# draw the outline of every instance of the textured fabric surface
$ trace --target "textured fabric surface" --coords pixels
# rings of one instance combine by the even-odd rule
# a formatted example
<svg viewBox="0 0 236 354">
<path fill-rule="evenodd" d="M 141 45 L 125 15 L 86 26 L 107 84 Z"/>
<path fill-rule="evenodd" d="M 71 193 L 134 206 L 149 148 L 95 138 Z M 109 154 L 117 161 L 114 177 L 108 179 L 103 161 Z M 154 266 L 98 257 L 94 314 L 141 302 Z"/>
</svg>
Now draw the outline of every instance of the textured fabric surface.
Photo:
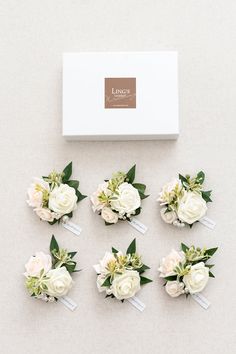
<svg viewBox="0 0 236 354">
<path fill-rule="evenodd" d="M 83 354 L 121 353 L 138 354 L 220 353 L 231 354 L 236 352 L 235 338 L 236 292 L 235 275 L 236 259 L 235 255 L 236 211 L 234 202 L 236 173 L 235 137 L 236 27 L 235 19 L 236 1 L 203 0 L 155 1 L 130 0 L 126 1 L 56 0 L 0 0 L 0 97 L 1 215 L 0 338 L 2 354 L 46 354 L 78 353 Z M 174 49 L 179 50 L 179 85 L 181 134 L 178 141 L 128 142 L 67 142 L 61 137 L 62 51 L 153 50 Z M 81 191 L 89 195 L 95 190 L 98 183 L 118 169 L 126 170 L 137 162 L 137 180 L 147 184 L 147 191 L 152 195 L 143 202 L 143 212 L 138 218 L 150 228 L 144 237 L 125 223 L 109 227 L 104 226 L 101 219 L 92 212 L 88 198 L 80 203 L 73 220 L 81 225 L 84 230 L 79 238 L 58 226 L 51 227 L 37 219 L 25 202 L 27 189 L 32 177 L 48 173 L 53 168 L 61 170 L 71 159 L 74 163 L 73 177 L 80 179 Z M 78 309 L 72 313 L 61 304 L 53 305 L 35 301 L 27 296 L 23 283 L 24 264 L 34 251 L 47 251 L 52 232 L 63 247 L 79 251 L 78 266 L 84 270 L 77 275 L 70 297 L 78 303 Z M 181 243 L 221 247 L 214 257 L 216 279 L 209 282 L 204 294 L 212 304 L 206 312 L 192 300 L 183 298 L 173 299 L 167 296 L 158 277 L 157 270 L 160 258 Z M 145 262 L 153 268 L 146 274 L 155 280 L 143 288 L 138 297 L 148 306 L 142 314 L 129 304 L 104 299 L 96 290 L 95 275 L 92 266 L 112 246 L 124 250 L 134 237 Z M 212 231 L 199 224 L 191 229 L 177 230 L 163 223 L 158 214 L 157 195 L 162 185 L 178 173 L 194 173 L 202 168 L 206 173 L 206 187 L 213 190 L 214 203 L 209 206 L 208 216 L 217 222 L 216 229 Z"/>
</svg>

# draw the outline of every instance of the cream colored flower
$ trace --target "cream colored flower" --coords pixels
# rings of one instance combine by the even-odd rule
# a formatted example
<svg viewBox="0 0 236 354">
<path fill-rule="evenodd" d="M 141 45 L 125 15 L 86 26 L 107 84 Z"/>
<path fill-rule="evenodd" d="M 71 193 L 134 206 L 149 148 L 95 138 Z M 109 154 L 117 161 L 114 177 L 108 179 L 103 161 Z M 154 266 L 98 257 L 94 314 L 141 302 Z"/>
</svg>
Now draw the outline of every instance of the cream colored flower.
<svg viewBox="0 0 236 354">
<path fill-rule="evenodd" d="M 104 207 L 101 212 L 101 215 L 105 222 L 106 221 L 107 223 L 114 224 L 118 222 L 118 214 L 112 211 L 113 210 L 109 207 Z"/>
<path fill-rule="evenodd" d="M 184 263 L 185 261 L 185 255 L 183 251 L 177 252 L 177 251 L 173 249 L 170 253 L 169 255 L 162 259 L 159 269 L 158 269 L 161 274 L 160 273 L 160 277 L 165 277 L 173 275 L 175 275 L 174 269 L 180 264 L 178 263 Z"/>
<path fill-rule="evenodd" d="M 36 251 L 35 256 L 31 256 L 29 260 L 25 265 L 26 272 L 23 274 L 27 277 L 37 277 L 39 276 L 41 271 L 43 270 L 43 274 L 46 274 L 50 269 L 51 271 L 52 264 L 52 260 L 50 255 L 45 254 L 42 252 L 37 252 Z"/>
<path fill-rule="evenodd" d="M 50 190 L 49 184 L 45 181 L 42 179 L 38 178 L 34 178 L 33 181 L 33 182 L 27 192 L 28 194 L 29 199 L 27 201 L 28 205 L 35 208 L 40 208 L 43 204 L 44 198 L 48 198 L 48 194 Z"/>
<path fill-rule="evenodd" d="M 190 294 L 193 294 L 201 292 L 205 287 L 209 279 L 209 268 L 205 266 L 204 262 L 201 262 L 191 266 L 189 273 L 183 277 L 183 282 L 185 283 L 186 287 Z"/>
<path fill-rule="evenodd" d="M 163 205 L 170 204 L 173 200 L 175 198 L 179 196 L 182 189 L 182 185 L 180 180 L 179 179 L 175 179 L 163 186 L 162 191 L 160 192 L 158 200 L 162 206 Z"/>
<path fill-rule="evenodd" d="M 51 222 L 54 220 L 55 216 L 53 212 L 47 208 L 35 208 L 34 210 L 37 215 L 38 215 L 41 220 Z"/>
<path fill-rule="evenodd" d="M 190 225 L 199 220 L 206 214 L 207 208 L 206 202 L 199 193 L 189 191 L 184 193 L 183 197 L 180 199 L 178 208 L 177 213 L 180 220 Z"/>
<path fill-rule="evenodd" d="M 140 289 L 140 277 L 138 271 L 126 270 L 123 274 L 119 275 L 115 275 L 114 279 L 110 288 L 112 293 L 118 300 L 122 300 L 130 298 L 134 296 Z"/>
<path fill-rule="evenodd" d="M 56 268 L 51 270 L 47 273 L 47 277 L 49 278 L 45 283 L 47 287 L 46 293 L 51 296 L 56 297 L 56 298 L 64 296 L 68 293 L 72 286 L 73 282 L 71 277 L 69 273 L 65 267 L 60 267 L 62 268 Z"/>
<path fill-rule="evenodd" d="M 49 208 L 55 212 L 56 213 L 63 215 L 68 214 L 76 209 L 77 202 L 77 198 L 76 194 L 75 189 L 71 187 L 66 184 L 61 184 L 60 186 L 56 186 L 52 191 L 50 194 L 49 199 Z"/>
<path fill-rule="evenodd" d="M 112 209 L 118 211 L 120 215 L 130 214 L 130 215 L 134 213 L 136 209 L 138 209 L 141 205 L 141 200 L 137 189 L 135 188 L 130 184 L 126 182 L 124 182 L 118 187 L 117 191 L 118 195 L 111 200 L 110 204 Z"/>
<path fill-rule="evenodd" d="M 92 208 L 94 212 L 98 212 L 102 210 L 107 204 L 107 198 L 98 198 L 102 195 L 108 197 L 111 195 L 111 191 L 108 188 L 108 182 L 104 182 L 104 183 L 98 185 L 98 189 L 91 195 L 90 199 L 92 203 Z"/>
<path fill-rule="evenodd" d="M 169 224 L 172 224 L 177 220 L 177 216 L 175 212 L 173 211 L 165 211 L 167 210 L 166 208 L 162 208 L 160 211 L 161 219 L 162 217 L 163 221 Z"/>
<path fill-rule="evenodd" d="M 168 294 L 172 297 L 177 297 L 183 294 L 184 294 L 184 283 L 177 281 L 168 281 L 166 285 L 165 284 L 165 289 Z"/>
</svg>

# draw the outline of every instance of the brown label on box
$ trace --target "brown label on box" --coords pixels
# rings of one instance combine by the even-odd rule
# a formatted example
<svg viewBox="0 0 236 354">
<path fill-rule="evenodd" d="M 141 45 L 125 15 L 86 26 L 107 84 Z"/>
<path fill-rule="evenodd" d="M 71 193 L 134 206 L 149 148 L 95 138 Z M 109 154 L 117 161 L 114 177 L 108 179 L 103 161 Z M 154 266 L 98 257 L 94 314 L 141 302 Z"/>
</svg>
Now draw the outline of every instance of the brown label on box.
<svg viewBox="0 0 236 354">
<path fill-rule="evenodd" d="M 105 108 L 136 108 L 136 78 L 105 78 Z"/>
</svg>

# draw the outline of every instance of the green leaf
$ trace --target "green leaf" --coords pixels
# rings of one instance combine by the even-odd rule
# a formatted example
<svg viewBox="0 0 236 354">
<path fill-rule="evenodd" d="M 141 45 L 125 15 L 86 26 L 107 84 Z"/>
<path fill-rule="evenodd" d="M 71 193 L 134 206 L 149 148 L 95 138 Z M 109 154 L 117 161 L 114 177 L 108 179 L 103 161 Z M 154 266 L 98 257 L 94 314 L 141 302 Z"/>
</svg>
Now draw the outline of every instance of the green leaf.
<svg viewBox="0 0 236 354">
<path fill-rule="evenodd" d="M 101 286 L 104 287 L 109 287 L 111 285 L 110 278 L 111 277 L 107 278 Z"/>
<path fill-rule="evenodd" d="M 113 246 L 112 249 L 112 253 L 115 253 L 113 254 L 118 253 L 118 249 L 117 251 Z"/>
<path fill-rule="evenodd" d="M 185 182 L 187 185 L 188 183 L 187 179 L 183 176 L 184 175 L 179 174 L 179 178 L 183 186 Z"/>
<path fill-rule="evenodd" d="M 140 192 L 144 194 L 146 189 L 146 185 L 139 183 L 134 183 L 132 184 L 134 188 L 135 188 Z"/>
<path fill-rule="evenodd" d="M 145 194 L 139 191 L 139 195 L 141 199 L 142 200 L 148 197 L 149 197 L 149 195 L 145 195 Z"/>
<path fill-rule="evenodd" d="M 214 274 L 211 272 L 209 272 L 209 277 L 215 278 Z"/>
<path fill-rule="evenodd" d="M 105 225 L 108 226 L 114 225 L 114 223 L 109 223 L 105 221 Z"/>
<path fill-rule="evenodd" d="M 181 243 L 181 248 L 183 252 L 185 252 L 190 248 L 187 246 L 183 243 Z"/>
<path fill-rule="evenodd" d="M 132 184 L 135 178 L 135 173 L 136 165 L 135 165 L 128 171 L 127 176 L 128 182 Z"/>
<path fill-rule="evenodd" d="M 170 281 L 175 281 L 177 279 L 177 275 L 172 275 L 174 276 L 168 276 L 164 278 L 165 280 Z"/>
<path fill-rule="evenodd" d="M 76 252 L 68 252 L 68 255 L 72 257 L 70 258 L 72 258 L 78 253 Z"/>
<path fill-rule="evenodd" d="M 135 269 L 141 274 L 143 273 L 147 270 L 151 268 L 146 265 L 144 263 L 141 268 Z"/>
<path fill-rule="evenodd" d="M 136 239 L 134 239 L 129 246 L 127 250 L 126 254 L 134 254 L 136 251 Z"/>
<path fill-rule="evenodd" d="M 54 221 L 48 222 L 50 225 L 53 225 L 59 221 L 56 219 L 52 220 Z"/>
<path fill-rule="evenodd" d="M 207 202 L 212 202 L 212 199 L 210 198 L 212 191 L 202 191 L 201 194 L 202 194 L 202 198 Z"/>
<path fill-rule="evenodd" d="M 66 182 L 66 184 L 75 189 L 76 192 L 79 186 L 79 181 L 77 180 L 70 180 Z"/>
<path fill-rule="evenodd" d="M 140 284 L 142 285 L 152 282 L 152 280 L 148 278 L 141 276 L 140 277 Z"/>
<path fill-rule="evenodd" d="M 210 269 L 214 267 L 214 265 L 206 264 L 204 265 Z"/>
<path fill-rule="evenodd" d="M 59 251 L 59 247 L 57 242 L 53 234 L 51 239 L 50 246 L 50 251 L 51 253 L 54 249 L 57 253 Z"/>
<path fill-rule="evenodd" d="M 210 256 L 213 256 L 216 251 L 217 251 L 218 247 L 215 248 L 207 249 L 205 253 Z"/>
<path fill-rule="evenodd" d="M 76 263 L 77 262 L 73 262 L 73 264 L 68 265 L 70 264 L 63 264 L 63 267 L 64 265 L 69 273 L 73 273 L 75 271 Z"/>
<path fill-rule="evenodd" d="M 139 207 L 139 208 L 135 210 L 135 216 L 139 215 L 141 212 L 141 207 Z"/>
<path fill-rule="evenodd" d="M 63 183 L 67 182 L 70 178 L 72 174 L 72 161 L 64 168 L 63 173 L 64 174 L 62 180 Z"/>
<path fill-rule="evenodd" d="M 82 195 L 80 191 L 78 190 L 76 190 L 76 195 L 78 199 L 77 202 L 79 202 L 88 196 L 85 195 Z"/>
<path fill-rule="evenodd" d="M 203 184 L 203 183 L 205 179 L 205 173 L 203 171 L 199 171 L 201 172 L 198 172 L 197 177 L 198 178 L 196 178 L 199 183 L 202 184 Z"/>
</svg>

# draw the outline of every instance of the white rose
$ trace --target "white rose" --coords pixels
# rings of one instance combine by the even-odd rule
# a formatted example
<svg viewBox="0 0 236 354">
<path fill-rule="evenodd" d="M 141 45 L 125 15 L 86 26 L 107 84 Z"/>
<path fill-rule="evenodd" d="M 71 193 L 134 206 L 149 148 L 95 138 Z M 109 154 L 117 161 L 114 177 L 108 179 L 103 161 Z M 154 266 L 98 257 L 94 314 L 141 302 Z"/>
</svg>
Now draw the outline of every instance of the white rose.
<svg viewBox="0 0 236 354">
<path fill-rule="evenodd" d="M 140 289 L 140 276 L 138 272 L 136 271 L 132 271 L 126 270 L 123 274 L 119 275 L 115 275 L 110 289 L 112 293 L 118 300 L 122 300 L 130 298 L 134 296 Z"/>
<path fill-rule="evenodd" d="M 58 298 L 66 295 L 72 287 L 73 281 L 69 273 L 65 267 L 60 267 L 62 268 L 58 268 L 51 270 L 47 273 L 47 277 L 49 278 L 45 283 L 47 287 L 46 293 L 51 296 Z"/>
<path fill-rule="evenodd" d="M 170 224 L 174 223 L 175 220 L 176 222 L 177 217 L 176 213 L 174 211 L 170 211 L 166 212 L 166 208 L 162 208 L 160 211 L 161 217 L 166 223 Z"/>
<path fill-rule="evenodd" d="M 141 200 L 137 189 L 135 188 L 130 184 L 126 182 L 124 182 L 117 188 L 118 196 L 113 199 L 110 204 L 111 204 L 112 209 L 118 211 L 120 215 L 129 214 L 133 214 L 137 208 L 138 209 L 141 205 Z"/>
<path fill-rule="evenodd" d="M 179 219 L 184 222 L 191 225 L 192 224 L 200 219 L 206 214 L 207 208 L 206 202 L 199 193 L 188 191 L 190 192 L 185 192 L 183 196 L 180 200 L 177 212 Z"/>
<path fill-rule="evenodd" d="M 97 191 L 92 194 L 90 198 L 91 201 L 93 205 L 92 206 L 93 211 L 96 212 L 103 210 L 101 209 L 107 204 L 101 202 L 98 197 L 103 193 L 108 196 L 111 195 L 111 191 L 108 188 L 108 182 L 103 182 L 105 183 L 99 184 Z"/>
<path fill-rule="evenodd" d="M 163 186 L 161 191 L 159 195 L 158 201 L 159 201 L 161 205 L 169 204 L 169 203 L 172 199 L 173 195 L 175 195 L 175 190 L 179 191 L 182 189 L 182 185 L 180 180 L 179 179 L 175 179 Z"/>
<path fill-rule="evenodd" d="M 43 195 L 49 193 L 50 189 L 49 184 L 45 181 L 42 179 L 38 178 L 34 178 L 33 181 L 33 182 L 27 192 L 28 194 L 29 199 L 27 201 L 28 205 L 32 207 L 37 208 L 41 207 L 43 202 Z"/>
<path fill-rule="evenodd" d="M 51 222 L 54 220 L 55 216 L 53 212 L 52 212 L 47 208 L 35 208 L 34 210 L 36 214 L 40 217 L 41 220 Z"/>
<path fill-rule="evenodd" d="M 118 214 L 112 211 L 113 210 L 109 207 L 104 207 L 102 210 L 101 215 L 102 217 L 107 223 L 114 224 L 118 222 Z"/>
<path fill-rule="evenodd" d="M 116 261 L 116 258 L 115 258 L 113 253 L 109 252 L 106 252 L 102 260 L 99 261 L 99 264 L 93 266 L 97 274 L 101 274 L 105 275 L 108 272 L 107 267 L 108 263 L 112 261 Z M 118 252 L 117 254 L 118 256 L 122 255 L 122 252 Z"/>
<path fill-rule="evenodd" d="M 165 289 L 168 294 L 172 297 L 178 297 L 180 295 L 184 294 L 184 283 L 177 281 L 168 281 L 166 285 L 165 284 Z"/>
<path fill-rule="evenodd" d="M 25 265 L 26 272 L 23 274 L 27 277 L 29 276 L 33 277 L 37 277 L 39 276 L 41 271 L 44 270 L 44 274 L 46 274 L 50 269 L 51 271 L 52 264 L 52 260 L 50 255 L 45 254 L 42 252 L 36 252 L 35 256 L 31 256 L 29 260 Z"/>
<path fill-rule="evenodd" d="M 62 184 L 59 186 L 54 188 L 50 194 L 49 199 L 49 208 L 55 212 L 62 215 L 68 214 L 74 210 L 76 209 L 77 199 L 78 199 L 76 195 L 75 189 L 71 187 L 66 184 Z"/>
<path fill-rule="evenodd" d="M 190 294 L 193 294 L 201 292 L 205 287 L 209 279 L 209 268 L 205 266 L 204 262 L 200 262 L 192 266 L 189 273 L 183 277 L 183 282 L 185 283 L 186 287 Z"/>
<path fill-rule="evenodd" d="M 185 255 L 183 251 L 177 252 L 176 250 L 172 250 L 169 255 L 162 259 L 159 269 L 158 269 L 161 274 L 160 273 L 160 277 L 165 277 L 173 275 L 175 275 L 174 268 L 179 265 L 179 263 L 184 263 L 185 261 Z"/>
</svg>

